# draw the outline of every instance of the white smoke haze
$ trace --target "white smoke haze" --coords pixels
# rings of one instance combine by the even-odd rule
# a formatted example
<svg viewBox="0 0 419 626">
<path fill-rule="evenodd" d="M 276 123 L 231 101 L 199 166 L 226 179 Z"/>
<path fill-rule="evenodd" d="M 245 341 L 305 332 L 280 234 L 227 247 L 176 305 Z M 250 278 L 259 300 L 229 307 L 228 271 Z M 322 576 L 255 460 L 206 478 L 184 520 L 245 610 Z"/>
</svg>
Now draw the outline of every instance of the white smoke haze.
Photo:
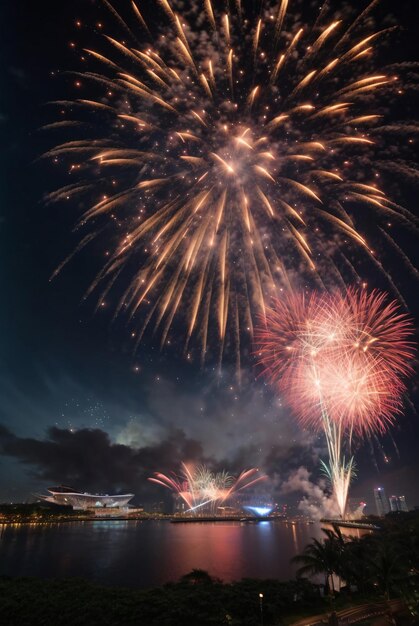
<svg viewBox="0 0 419 626">
<path fill-rule="evenodd" d="M 316 484 L 311 481 L 311 474 L 307 468 L 300 466 L 297 470 L 290 474 L 286 481 L 281 485 L 281 494 L 284 495 L 295 493 L 301 493 L 303 496 L 298 505 L 298 509 L 305 515 L 314 520 L 318 521 L 323 518 L 335 518 L 339 516 L 339 511 L 335 499 L 328 494 L 326 482 L 323 478 Z"/>
<path fill-rule="evenodd" d="M 349 511 L 347 516 L 347 519 L 352 520 L 358 520 L 363 517 L 365 509 L 365 503 L 360 503 L 360 505 L 353 511 Z"/>
</svg>

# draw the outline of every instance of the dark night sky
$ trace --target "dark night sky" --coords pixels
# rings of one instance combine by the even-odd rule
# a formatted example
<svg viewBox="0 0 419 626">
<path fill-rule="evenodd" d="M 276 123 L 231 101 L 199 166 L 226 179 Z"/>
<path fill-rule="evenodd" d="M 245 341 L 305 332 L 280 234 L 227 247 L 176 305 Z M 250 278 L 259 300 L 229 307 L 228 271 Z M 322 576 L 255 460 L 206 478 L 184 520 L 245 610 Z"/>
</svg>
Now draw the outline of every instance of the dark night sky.
<svg viewBox="0 0 419 626">
<path fill-rule="evenodd" d="M 69 483 L 88 490 L 132 489 L 143 498 L 159 499 L 161 494 L 147 486 L 144 478 L 158 469 L 174 470 L 182 459 L 207 459 L 216 465 L 235 470 L 250 465 L 259 465 L 273 477 L 269 488 L 283 501 L 293 496 L 281 495 L 281 483 L 301 466 L 315 467 L 312 452 L 321 448 L 320 440 L 298 430 L 292 419 L 260 379 L 255 380 L 250 359 L 245 368 L 242 388 L 238 388 L 227 359 L 221 379 L 210 364 L 204 371 L 185 361 L 181 349 L 174 347 L 162 355 L 151 337 L 133 358 L 124 324 L 110 325 L 111 313 L 105 309 L 94 314 L 94 302 L 80 303 L 98 260 L 82 254 L 53 282 L 49 277 L 77 240 L 70 233 L 76 216 L 65 206 L 45 206 L 43 196 L 67 181 L 63 171 L 35 160 L 52 143 L 38 128 L 54 118 L 45 102 L 72 95 L 72 78 L 50 73 L 79 67 L 78 52 L 70 48 L 68 42 L 91 38 L 97 20 L 110 25 L 112 20 L 96 0 L 37 0 L 2 0 L 0 7 L 0 136 L 2 140 L 0 199 L 0 296 L 0 444 L 6 454 L 0 460 L 0 501 L 24 500 L 50 483 Z M 371 498 L 372 486 L 382 484 L 390 491 L 404 492 L 410 505 L 419 504 L 418 418 L 410 407 L 391 435 L 359 447 L 357 454 L 360 475 L 353 489 L 354 496 Z M 406 30 L 398 39 L 397 60 L 413 60 L 417 46 L 414 30 L 418 19 L 412 1 L 400 0 L 393 9 L 399 22 Z M 417 285 L 408 280 L 405 293 L 412 312 L 418 314 Z M 410 210 L 416 210 L 412 192 L 407 192 Z M 75 18 L 82 20 L 82 29 L 76 29 Z M 389 3 L 383 2 L 382 15 Z"/>
</svg>

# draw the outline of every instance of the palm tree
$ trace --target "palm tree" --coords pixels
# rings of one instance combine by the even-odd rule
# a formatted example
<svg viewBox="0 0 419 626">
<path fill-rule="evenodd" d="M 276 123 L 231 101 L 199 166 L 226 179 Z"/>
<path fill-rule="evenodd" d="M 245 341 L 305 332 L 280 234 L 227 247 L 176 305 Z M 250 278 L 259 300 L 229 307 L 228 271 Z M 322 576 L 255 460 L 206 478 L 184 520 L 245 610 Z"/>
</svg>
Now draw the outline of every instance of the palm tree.
<svg viewBox="0 0 419 626">
<path fill-rule="evenodd" d="M 327 539 L 333 546 L 335 550 L 335 557 L 336 561 L 335 568 L 335 572 L 338 576 L 340 580 L 345 582 L 349 588 L 353 583 L 360 588 L 365 581 L 365 565 L 364 561 L 365 555 L 365 546 L 361 539 L 353 537 L 345 537 L 342 532 L 339 526 L 334 523 L 332 529 L 328 528 L 321 528 L 325 534 Z"/>
<path fill-rule="evenodd" d="M 339 547 L 343 549 L 347 542 L 343 535 L 339 526 L 334 523 L 331 528 L 321 528 L 322 532 L 326 535 L 327 540 L 335 542 Z"/>
<path fill-rule="evenodd" d="M 408 575 L 408 561 L 400 545 L 389 538 L 380 538 L 380 541 L 371 541 L 371 549 L 366 560 L 367 564 L 373 584 L 382 592 L 386 600 L 389 601 L 392 590 L 396 590 L 405 580 Z"/>
<path fill-rule="evenodd" d="M 334 550 L 335 568 L 334 572 L 340 577 L 338 578 L 343 578 L 344 564 L 345 560 L 344 556 L 347 546 L 347 542 L 342 534 L 341 529 L 335 524 L 333 524 L 331 529 L 329 528 L 322 528 L 322 532 L 326 535 L 325 543 L 326 542 L 330 544 L 330 549 Z"/>
<path fill-rule="evenodd" d="M 360 590 L 366 591 L 369 586 L 370 576 L 369 567 L 367 562 L 367 556 L 369 553 L 369 544 L 365 538 L 358 538 L 353 537 L 345 543 L 345 548 L 342 555 L 340 572 L 341 576 L 349 586 L 354 585 Z"/>
<path fill-rule="evenodd" d="M 337 568 L 338 562 L 336 546 L 334 542 L 328 539 L 322 542 L 314 538 L 312 542 L 306 546 L 302 554 L 294 556 L 291 562 L 303 564 L 297 571 L 297 577 L 323 574 L 325 577 L 325 588 L 333 594 L 335 591 L 333 578 L 333 574 L 337 572 Z"/>
</svg>

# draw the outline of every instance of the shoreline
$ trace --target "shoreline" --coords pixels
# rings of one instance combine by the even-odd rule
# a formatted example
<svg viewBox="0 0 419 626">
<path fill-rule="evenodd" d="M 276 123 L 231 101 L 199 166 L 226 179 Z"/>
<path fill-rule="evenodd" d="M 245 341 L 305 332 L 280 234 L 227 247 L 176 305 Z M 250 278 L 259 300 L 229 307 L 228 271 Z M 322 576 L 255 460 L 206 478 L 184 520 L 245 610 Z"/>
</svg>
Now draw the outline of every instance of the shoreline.
<svg viewBox="0 0 419 626">
<path fill-rule="evenodd" d="M 0 525 L 45 525 L 76 522 L 107 522 L 112 521 L 116 522 L 129 521 L 162 521 L 172 523 L 205 523 L 216 522 L 214 523 L 225 522 L 256 523 L 269 521 L 282 522 L 294 524 L 300 523 L 307 524 L 315 523 L 316 522 L 301 520 L 286 520 L 274 517 L 257 518 L 255 517 L 214 517 L 192 518 L 178 518 L 171 516 L 163 517 L 143 516 L 139 517 L 129 516 L 117 517 L 110 516 L 108 517 L 103 516 L 99 517 L 89 517 L 54 519 L 33 520 L 29 519 L 19 520 L 0 520 Z"/>
<path fill-rule="evenodd" d="M 117 517 L 69 517 L 61 519 L 49 519 L 35 520 L 31 519 L 15 520 L 0 520 L 0 526 L 19 526 L 23 525 L 40 526 L 87 522 L 87 523 L 96 522 L 156 521 L 177 524 L 218 523 L 226 522 L 230 523 L 257 524 L 265 522 L 278 522 L 287 524 L 296 525 L 302 524 L 306 525 L 317 524 L 334 524 L 340 527 L 364 530 L 380 530 L 379 526 L 367 523 L 323 519 L 318 521 L 312 520 L 301 520 L 285 519 L 273 516 L 261 517 L 237 517 L 231 516 L 225 517 L 179 518 L 170 516 L 164 517 L 155 517 L 150 515 L 138 517 L 131 516 Z"/>
</svg>

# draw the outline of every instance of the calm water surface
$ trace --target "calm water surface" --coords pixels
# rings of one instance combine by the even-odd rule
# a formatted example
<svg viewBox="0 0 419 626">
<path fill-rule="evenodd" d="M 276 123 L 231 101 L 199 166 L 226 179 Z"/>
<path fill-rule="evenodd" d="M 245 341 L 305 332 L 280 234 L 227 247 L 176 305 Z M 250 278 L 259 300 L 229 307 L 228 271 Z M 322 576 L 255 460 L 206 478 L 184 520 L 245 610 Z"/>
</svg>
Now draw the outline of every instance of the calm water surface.
<svg viewBox="0 0 419 626">
<path fill-rule="evenodd" d="M 244 577 L 288 579 L 294 576 L 295 568 L 290 561 L 311 539 L 322 535 L 320 525 L 314 524 L 274 522 L 262 522 L 255 524 L 232 522 L 173 524 L 167 521 L 98 521 L 43 525 L 0 525 L 0 575 L 52 577 L 83 577 L 102 584 L 137 587 L 146 587 L 174 581 L 194 568 L 200 568 L 226 581 L 236 580 Z"/>
</svg>

